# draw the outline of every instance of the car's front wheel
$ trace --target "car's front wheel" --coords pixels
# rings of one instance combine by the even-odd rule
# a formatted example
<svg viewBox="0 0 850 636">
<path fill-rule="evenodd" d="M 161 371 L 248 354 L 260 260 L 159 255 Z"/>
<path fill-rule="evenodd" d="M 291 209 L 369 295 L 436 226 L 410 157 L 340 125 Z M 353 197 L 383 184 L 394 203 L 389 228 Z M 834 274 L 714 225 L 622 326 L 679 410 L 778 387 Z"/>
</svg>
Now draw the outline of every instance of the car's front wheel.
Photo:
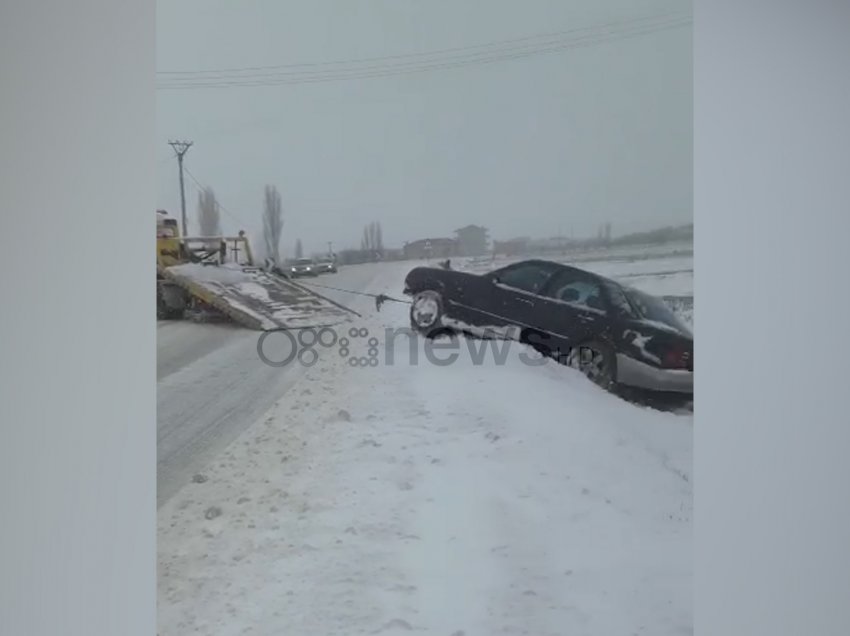
<svg viewBox="0 0 850 636">
<path fill-rule="evenodd" d="M 442 320 L 444 315 L 442 297 L 438 292 L 431 290 L 426 290 L 418 293 L 414 296 L 411 306 L 410 315 L 411 327 L 418 332 L 427 335 L 429 335 L 438 330 L 443 326 Z"/>
<path fill-rule="evenodd" d="M 616 374 L 616 359 L 613 349 L 603 342 L 591 341 L 572 348 L 567 357 L 567 366 L 578 370 L 590 380 L 602 388 L 608 390 L 612 390 L 615 384 Z"/>
</svg>

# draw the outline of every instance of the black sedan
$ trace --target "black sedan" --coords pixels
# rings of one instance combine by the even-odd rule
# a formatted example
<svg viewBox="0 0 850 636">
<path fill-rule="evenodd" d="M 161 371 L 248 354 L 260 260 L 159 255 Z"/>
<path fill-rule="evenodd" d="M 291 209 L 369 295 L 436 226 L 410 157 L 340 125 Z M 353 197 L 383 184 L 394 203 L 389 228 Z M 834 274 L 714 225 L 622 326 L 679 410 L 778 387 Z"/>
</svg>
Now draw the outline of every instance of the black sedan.
<svg viewBox="0 0 850 636">
<path fill-rule="evenodd" d="M 545 260 L 526 260 L 482 275 L 432 267 L 417 267 L 406 276 L 404 293 L 413 297 L 410 314 L 412 328 L 431 337 L 441 330 L 452 329 L 501 335 L 507 330 L 517 333 L 520 339 L 544 354 L 580 370 L 593 381 L 609 390 L 622 387 L 674 394 L 689 398 L 693 396 L 693 335 L 689 328 L 658 298 L 587 271 Z"/>
</svg>

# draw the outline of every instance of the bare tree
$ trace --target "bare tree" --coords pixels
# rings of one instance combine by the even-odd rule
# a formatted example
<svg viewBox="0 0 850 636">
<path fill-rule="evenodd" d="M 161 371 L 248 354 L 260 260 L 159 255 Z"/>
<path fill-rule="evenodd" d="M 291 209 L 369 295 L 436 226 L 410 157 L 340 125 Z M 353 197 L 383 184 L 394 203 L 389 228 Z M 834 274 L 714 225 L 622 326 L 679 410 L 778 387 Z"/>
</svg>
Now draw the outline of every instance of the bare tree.
<svg viewBox="0 0 850 636">
<path fill-rule="evenodd" d="M 302 242 L 300 238 L 299 237 L 296 241 L 295 248 L 295 259 L 299 259 L 303 258 L 303 247 Z"/>
<path fill-rule="evenodd" d="M 214 193 L 211 187 L 206 187 L 199 193 L 198 212 L 198 218 L 201 236 L 208 237 L 221 236 L 219 207 Z"/>
<path fill-rule="evenodd" d="M 383 252 L 382 230 L 379 222 L 372 222 L 364 227 L 363 234 L 361 241 L 361 249 L 365 251 L 381 253 Z"/>
<path fill-rule="evenodd" d="M 375 248 L 379 253 L 383 253 L 384 247 L 382 237 L 382 230 L 380 222 L 375 222 Z"/>
<path fill-rule="evenodd" d="M 263 222 L 263 235 L 266 252 L 266 256 L 272 259 L 276 265 L 280 263 L 279 252 L 279 246 L 284 223 L 282 211 L 280 194 L 274 186 L 266 185 L 265 192 Z"/>
</svg>

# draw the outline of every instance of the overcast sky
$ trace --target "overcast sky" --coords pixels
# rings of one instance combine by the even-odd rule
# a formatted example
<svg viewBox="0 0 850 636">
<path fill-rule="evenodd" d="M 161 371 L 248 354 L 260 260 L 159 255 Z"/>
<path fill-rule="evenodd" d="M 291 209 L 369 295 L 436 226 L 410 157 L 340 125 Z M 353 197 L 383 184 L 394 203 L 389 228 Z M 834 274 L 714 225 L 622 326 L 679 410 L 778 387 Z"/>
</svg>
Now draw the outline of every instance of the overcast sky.
<svg viewBox="0 0 850 636">
<path fill-rule="evenodd" d="M 178 166 L 166 141 L 173 138 L 193 140 L 185 166 L 202 184 L 212 186 L 223 208 L 223 231 L 248 230 L 259 244 L 264 185 L 273 183 L 281 192 L 285 217 L 283 251 L 290 255 L 299 236 L 308 252 L 323 250 L 330 240 L 336 249 L 358 247 L 364 224 L 380 220 L 387 247 L 423 237 L 451 236 L 454 229 L 470 223 L 486 225 L 497 240 L 516 236 L 595 235 L 600 222 L 611 221 L 614 234 L 692 221 L 692 30 L 686 26 L 601 42 L 589 38 L 592 45 L 514 59 L 378 77 L 280 84 L 278 71 L 261 71 L 264 85 L 182 90 L 158 90 L 158 205 L 179 217 Z M 157 3 L 157 67 L 159 72 L 324 64 L 283 69 L 287 77 L 336 76 L 340 68 L 388 69 L 388 65 L 421 63 L 425 58 L 397 56 L 434 54 L 426 59 L 467 59 L 476 49 L 447 53 L 434 52 L 623 22 L 655 15 L 690 13 L 690 2 L 663 0 L 365 0 L 359 3 L 340 0 L 183 0 Z M 197 212 L 197 187 L 187 177 L 187 206 L 192 232 Z M 366 58 L 379 60 L 348 65 L 325 64 Z M 515 43 L 482 50 L 508 51 Z M 565 33 L 562 42 L 575 42 L 576 34 Z M 160 86 L 176 76 L 159 74 Z M 531 52 L 538 40 L 523 40 Z"/>
</svg>

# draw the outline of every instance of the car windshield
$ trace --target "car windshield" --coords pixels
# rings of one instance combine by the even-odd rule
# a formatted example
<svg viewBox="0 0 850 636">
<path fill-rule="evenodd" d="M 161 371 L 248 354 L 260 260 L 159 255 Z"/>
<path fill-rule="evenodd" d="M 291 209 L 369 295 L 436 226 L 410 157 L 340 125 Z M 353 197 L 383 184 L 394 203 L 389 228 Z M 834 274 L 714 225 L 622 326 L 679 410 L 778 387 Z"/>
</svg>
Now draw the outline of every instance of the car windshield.
<svg viewBox="0 0 850 636">
<path fill-rule="evenodd" d="M 298 265 L 308 265 L 312 264 L 312 260 L 310 259 L 299 259 L 294 262 Z"/>
<path fill-rule="evenodd" d="M 634 308 L 640 318 L 649 321 L 662 324 L 673 328 L 686 334 L 691 335 L 690 329 L 668 306 L 663 300 L 636 289 L 632 288 L 624 288 L 624 293 Z"/>
</svg>

